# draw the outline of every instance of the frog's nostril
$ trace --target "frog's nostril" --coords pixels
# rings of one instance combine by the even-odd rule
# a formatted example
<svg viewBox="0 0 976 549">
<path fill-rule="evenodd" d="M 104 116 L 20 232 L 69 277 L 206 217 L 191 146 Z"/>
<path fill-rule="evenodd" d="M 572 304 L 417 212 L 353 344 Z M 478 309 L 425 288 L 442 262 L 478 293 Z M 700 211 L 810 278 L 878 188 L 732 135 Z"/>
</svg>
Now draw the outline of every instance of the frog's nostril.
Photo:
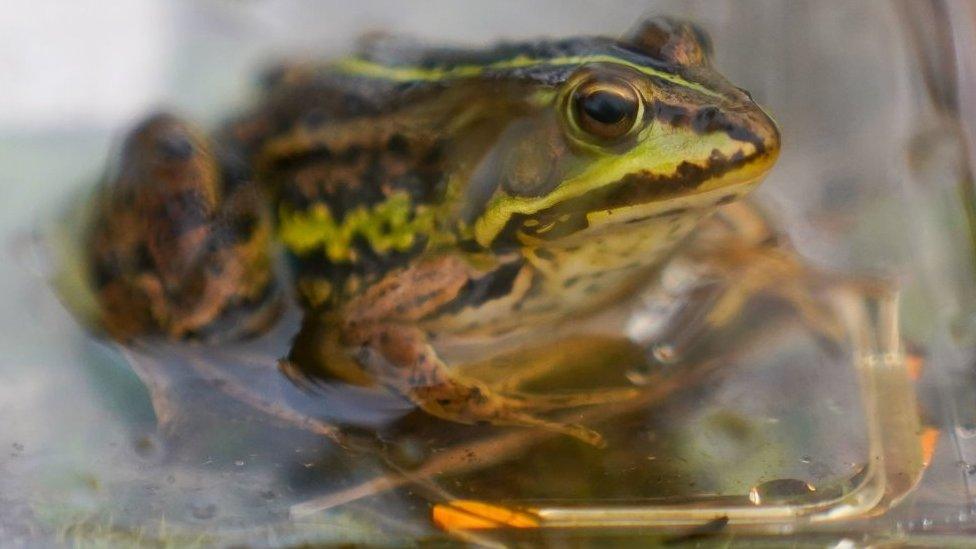
<svg viewBox="0 0 976 549">
<path fill-rule="evenodd" d="M 721 119 L 721 114 L 718 108 L 713 106 L 709 106 L 699 109 L 695 114 L 691 123 L 696 132 L 703 133 L 715 130 L 715 125 Z"/>
</svg>

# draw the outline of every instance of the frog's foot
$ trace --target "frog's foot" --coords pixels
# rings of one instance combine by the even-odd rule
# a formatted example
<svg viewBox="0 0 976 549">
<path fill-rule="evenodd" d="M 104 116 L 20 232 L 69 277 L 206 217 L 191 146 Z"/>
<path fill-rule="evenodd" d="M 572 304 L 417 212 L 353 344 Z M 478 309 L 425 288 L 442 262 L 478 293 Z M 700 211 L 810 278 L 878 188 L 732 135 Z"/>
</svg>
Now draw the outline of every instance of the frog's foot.
<svg viewBox="0 0 976 549">
<path fill-rule="evenodd" d="M 380 385 L 405 396 L 424 411 L 434 416 L 459 423 L 535 427 L 572 436 L 589 444 L 600 447 L 604 445 L 602 436 L 592 430 L 580 425 L 555 422 L 540 418 L 536 414 L 541 412 L 606 402 L 635 394 L 630 390 L 606 390 L 583 394 L 540 395 L 508 394 L 497 392 L 481 381 L 463 376 L 451 370 L 438 356 L 420 329 L 407 325 L 377 323 L 372 325 L 351 327 L 344 330 L 343 345 L 353 349 L 356 362 Z"/>
<path fill-rule="evenodd" d="M 512 406 L 519 407 L 524 410 L 534 412 L 545 412 L 577 407 L 599 405 L 634 398 L 640 394 L 640 390 L 633 388 L 611 388 L 586 391 L 550 394 L 512 393 L 508 392 L 499 393 L 512 402 Z"/>
<path fill-rule="evenodd" d="M 508 426 L 535 427 L 571 436 L 596 447 L 605 447 L 604 439 L 598 432 L 577 424 L 555 422 L 542 419 L 534 413 L 598 403 L 620 398 L 619 394 L 612 395 L 607 394 L 593 395 L 505 395 L 494 392 L 479 382 L 462 378 L 452 377 L 432 386 L 415 387 L 408 391 L 408 396 L 425 412 L 443 419 L 466 424 L 486 424 Z"/>
</svg>

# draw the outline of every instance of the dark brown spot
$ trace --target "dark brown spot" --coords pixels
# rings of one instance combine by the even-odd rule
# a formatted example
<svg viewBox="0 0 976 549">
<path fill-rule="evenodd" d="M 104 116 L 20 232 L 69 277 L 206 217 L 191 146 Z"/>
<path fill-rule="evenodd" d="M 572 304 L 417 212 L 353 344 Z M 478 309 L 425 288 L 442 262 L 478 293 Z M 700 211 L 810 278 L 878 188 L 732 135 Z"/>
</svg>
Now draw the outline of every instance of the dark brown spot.
<svg viewBox="0 0 976 549">
<path fill-rule="evenodd" d="M 657 217 L 664 217 L 679 216 L 684 214 L 688 212 L 688 208 L 675 208 L 673 209 L 667 210 L 658 214 L 657 213 Z"/>
<path fill-rule="evenodd" d="M 232 224 L 232 230 L 235 240 L 240 241 L 244 241 L 249 240 L 260 225 L 260 220 L 254 213 L 243 213 L 234 218 Z"/>
<path fill-rule="evenodd" d="M 699 109 L 692 119 L 691 126 L 696 133 L 703 134 L 717 132 L 724 132 L 733 139 L 750 143 L 756 147 L 757 152 L 761 153 L 765 151 L 765 143 L 753 132 L 747 127 L 736 123 L 718 108 L 714 106 L 707 106 Z"/>
<path fill-rule="evenodd" d="M 425 166 L 436 165 L 441 162 L 443 155 L 442 148 L 436 144 L 431 147 L 421 159 L 421 165 L 427 165 Z"/>
<path fill-rule="evenodd" d="M 705 133 L 715 130 L 716 121 L 721 117 L 721 112 L 716 106 L 707 106 L 699 109 L 692 119 L 692 128 L 699 133 Z"/>
<path fill-rule="evenodd" d="M 169 133 L 159 137 L 156 142 L 156 150 L 165 160 L 174 161 L 185 161 L 189 159 L 193 156 L 195 148 L 189 137 L 181 133 Z"/>
<path fill-rule="evenodd" d="M 456 297 L 430 314 L 434 315 L 447 313 L 456 314 L 467 308 L 475 308 L 485 303 L 505 296 L 510 294 L 516 278 L 523 267 L 521 262 L 512 262 L 501 266 L 493 271 L 477 279 L 468 280 L 458 292 Z"/>
<path fill-rule="evenodd" d="M 102 260 L 100 261 L 95 261 L 93 267 L 93 281 L 96 289 L 101 290 L 116 280 L 121 274 L 121 270 L 116 261 L 108 261 Z"/>
<path fill-rule="evenodd" d="M 302 117 L 302 125 L 310 129 L 317 129 L 324 125 L 328 119 L 328 115 L 322 109 L 313 109 Z"/>
<path fill-rule="evenodd" d="M 358 145 L 350 145 L 346 150 L 341 153 L 340 157 L 342 161 L 349 163 L 355 162 L 360 156 L 363 152 L 362 148 Z"/>
<path fill-rule="evenodd" d="M 135 263 L 137 272 L 144 272 L 156 270 L 156 262 L 153 258 L 151 253 L 149 253 L 149 247 L 143 242 L 136 250 L 136 259 Z"/>
<path fill-rule="evenodd" d="M 287 65 L 280 64 L 272 67 L 264 71 L 259 77 L 259 84 L 265 89 L 270 89 L 279 85 L 284 81 L 289 69 Z"/>
<path fill-rule="evenodd" d="M 508 327 L 500 328 L 491 332 L 489 336 L 498 337 L 507 335 L 519 328 L 514 326 L 512 327 Z"/>
<path fill-rule="evenodd" d="M 488 401 L 487 397 L 480 388 L 476 386 L 471 386 L 467 399 L 468 399 L 478 403 L 484 403 Z"/>
<path fill-rule="evenodd" d="M 688 124 L 690 120 L 690 115 L 688 109 L 684 107 L 670 104 L 658 100 L 654 102 L 653 114 L 654 118 L 666 124 L 674 126 L 683 126 Z"/>
<path fill-rule="evenodd" d="M 545 261 L 553 261 L 555 258 L 554 254 L 549 249 L 545 248 L 537 248 L 535 251 L 535 255 L 539 258 Z"/>
<path fill-rule="evenodd" d="M 211 216 L 211 208 L 206 199 L 199 189 L 191 188 L 176 192 L 166 198 L 165 202 L 154 212 L 157 227 L 167 227 L 173 236 L 177 237 L 200 227 L 208 223 Z"/>
<path fill-rule="evenodd" d="M 409 155 L 409 141 L 403 134 L 395 133 L 388 140 L 386 146 L 387 150 L 391 153 L 404 156 Z"/>
</svg>

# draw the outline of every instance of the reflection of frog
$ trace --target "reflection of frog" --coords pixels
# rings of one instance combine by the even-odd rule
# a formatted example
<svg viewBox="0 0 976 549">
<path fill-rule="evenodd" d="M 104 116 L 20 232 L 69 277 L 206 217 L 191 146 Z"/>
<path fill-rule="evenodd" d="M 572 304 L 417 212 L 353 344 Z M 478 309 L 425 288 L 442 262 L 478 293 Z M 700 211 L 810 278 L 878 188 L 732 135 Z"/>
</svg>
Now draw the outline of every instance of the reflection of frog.
<svg viewBox="0 0 976 549">
<path fill-rule="evenodd" d="M 403 395 L 430 414 L 462 423 L 541 426 L 599 444 L 600 436 L 584 427 L 546 421 L 537 415 L 543 411 L 619 398 L 621 390 L 568 395 L 528 395 L 495 389 L 450 367 L 435 350 L 440 341 L 511 336 L 537 344 L 551 331 L 616 304 L 652 282 L 704 218 L 753 189 L 772 166 L 780 149 L 778 129 L 746 92 L 730 84 L 711 67 L 709 41 L 696 26 L 666 19 L 651 19 L 624 41 L 593 38 L 502 45 L 486 50 L 428 49 L 380 38 L 357 55 L 327 65 L 290 65 L 269 75 L 265 101 L 210 140 L 174 117 L 159 115 L 143 123 L 128 137 L 118 169 L 101 188 L 90 249 L 104 329 L 123 340 L 150 335 L 207 340 L 256 334 L 274 319 L 278 296 L 272 274 L 271 235 L 276 234 L 289 253 L 306 318 L 282 370 L 310 387 L 330 377 Z M 736 232 L 718 221 L 707 232 Z"/>
</svg>

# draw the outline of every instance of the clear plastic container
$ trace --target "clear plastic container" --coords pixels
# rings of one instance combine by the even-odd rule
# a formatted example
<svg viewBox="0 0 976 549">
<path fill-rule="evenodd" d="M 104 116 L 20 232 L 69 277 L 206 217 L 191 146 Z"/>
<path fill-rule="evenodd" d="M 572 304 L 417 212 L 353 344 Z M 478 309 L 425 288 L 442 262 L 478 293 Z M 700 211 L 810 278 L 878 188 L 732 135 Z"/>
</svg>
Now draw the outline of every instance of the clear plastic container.
<svg viewBox="0 0 976 549">
<path fill-rule="evenodd" d="M 170 104 L 204 122 L 214 122 L 246 102 L 256 68 L 267 58 L 339 54 L 363 31 L 386 29 L 440 41 L 484 42 L 542 35 L 621 34 L 647 10 L 691 18 L 711 32 L 719 69 L 774 114 L 784 135 L 781 160 L 755 197 L 809 268 L 823 275 L 810 294 L 828 305 L 847 335 L 841 348 L 825 346 L 794 311 L 762 299 L 742 312 L 739 330 L 705 341 L 678 362 L 647 370 L 641 320 L 654 296 L 641 296 L 625 314 L 599 319 L 600 330 L 629 333 L 636 345 L 622 348 L 594 339 L 562 350 L 575 366 L 532 382 L 536 390 L 627 384 L 642 389 L 636 399 L 574 411 L 565 417 L 597 428 L 609 442 L 605 450 L 549 433 L 524 429 L 470 428 L 381 407 L 365 420 L 369 449 L 344 450 L 313 429 L 295 427 L 296 417 L 325 415 L 320 402 L 296 391 L 275 368 L 300 320 L 293 309 L 271 334 L 252 342 L 215 348 L 175 347 L 161 355 L 127 350 L 90 337 L 61 305 L 52 285 L 78 232 L 58 216 L 67 188 L 88 189 L 124 120 L 47 127 L 42 133 L 6 129 L 0 150 L 14 160 L 4 233 L 12 241 L 0 279 L 7 289 L 0 367 L 0 409 L 11 427 L 0 430 L 0 539 L 20 543 L 136 543 L 281 545 L 350 542 L 386 544 L 443 539 L 478 543 L 715 542 L 871 545 L 886 542 L 965 544 L 973 530 L 976 469 L 976 222 L 976 5 L 962 1 L 833 2 L 699 1 L 646 5 L 543 2 L 528 12 L 518 2 L 472 5 L 443 2 L 409 7 L 390 2 L 326 3 L 282 0 L 250 3 L 185 3 L 146 12 L 166 23 L 159 93 L 134 102 Z M 369 408 L 353 396 L 346 403 L 355 414 Z M 179 410 L 180 422 L 166 422 L 165 410 Z M 482 363 L 482 376 L 505 376 Z"/>
</svg>

